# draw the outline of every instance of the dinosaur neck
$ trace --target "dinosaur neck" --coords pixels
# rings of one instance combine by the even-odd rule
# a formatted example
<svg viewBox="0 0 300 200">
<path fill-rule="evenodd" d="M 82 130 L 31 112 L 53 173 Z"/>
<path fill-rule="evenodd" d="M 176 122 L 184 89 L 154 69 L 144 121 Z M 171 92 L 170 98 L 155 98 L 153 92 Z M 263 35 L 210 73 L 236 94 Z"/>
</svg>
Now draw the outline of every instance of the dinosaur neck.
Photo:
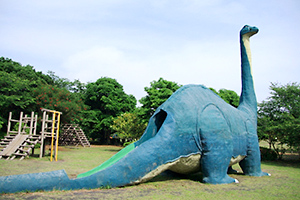
<svg viewBox="0 0 300 200">
<path fill-rule="evenodd" d="M 257 110 L 257 102 L 255 93 L 254 89 L 254 85 L 252 75 L 251 64 L 251 56 L 250 45 L 249 36 L 246 35 L 242 36 L 240 41 L 241 47 L 241 59 L 242 67 L 241 65 L 242 75 L 242 90 L 240 100 L 240 104 L 239 108 L 243 108 L 247 107 L 247 109 L 250 109 L 256 116 Z"/>
</svg>

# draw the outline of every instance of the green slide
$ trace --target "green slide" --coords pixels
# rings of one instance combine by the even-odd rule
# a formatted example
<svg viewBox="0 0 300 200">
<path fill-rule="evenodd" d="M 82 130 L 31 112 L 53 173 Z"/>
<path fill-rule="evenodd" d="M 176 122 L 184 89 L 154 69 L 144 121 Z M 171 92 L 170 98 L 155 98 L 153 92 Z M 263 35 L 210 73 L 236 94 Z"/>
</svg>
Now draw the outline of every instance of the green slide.
<svg viewBox="0 0 300 200">
<path fill-rule="evenodd" d="M 112 165 L 118 161 L 130 152 L 135 148 L 135 143 L 133 143 L 124 148 L 116 154 L 106 161 L 100 165 L 91 170 L 84 173 L 78 175 L 77 178 L 80 178 L 84 177 L 89 176 L 108 167 Z"/>
</svg>

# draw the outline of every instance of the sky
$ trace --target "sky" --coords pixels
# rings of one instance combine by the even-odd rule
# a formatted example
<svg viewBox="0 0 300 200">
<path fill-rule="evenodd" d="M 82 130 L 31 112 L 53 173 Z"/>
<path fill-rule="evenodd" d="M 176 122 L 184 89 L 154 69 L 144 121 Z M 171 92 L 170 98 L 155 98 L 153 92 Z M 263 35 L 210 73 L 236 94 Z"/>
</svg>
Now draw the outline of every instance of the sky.
<svg viewBox="0 0 300 200">
<path fill-rule="evenodd" d="M 300 43 L 298 38 L 300 31 L 300 0 L 253 0 L 249 1 L 231 0 L 121 0 L 58 0 L 0 0 L 0 56 L 9 58 L 23 65 L 32 65 L 36 71 L 48 72 L 53 71 L 58 76 L 73 81 L 77 79 L 84 83 L 93 82 L 102 77 L 114 78 L 123 86 L 126 93 L 134 95 L 138 100 L 147 95 L 143 87 L 149 87 L 151 81 L 156 81 L 161 77 L 169 81 L 175 82 L 181 85 L 192 84 L 201 84 L 218 90 L 222 88 L 235 91 L 239 96 L 241 91 L 241 72 L 239 34 L 240 29 L 246 24 L 258 27 L 261 31 L 250 39 L 252 55 L 252 68 L 256 93 L 258 102 L 265 100 L 270 96 L 270 82 L 284 85 L 294 82 L 300 83 L 300 67 L 298 59 L 300 55 Z"/>
</svg>

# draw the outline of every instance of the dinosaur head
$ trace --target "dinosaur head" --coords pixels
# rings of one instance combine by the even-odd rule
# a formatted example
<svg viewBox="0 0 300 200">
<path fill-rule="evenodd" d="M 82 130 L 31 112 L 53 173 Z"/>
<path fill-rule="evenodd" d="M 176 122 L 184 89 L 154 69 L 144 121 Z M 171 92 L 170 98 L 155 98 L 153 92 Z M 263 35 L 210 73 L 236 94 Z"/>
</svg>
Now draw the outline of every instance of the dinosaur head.
<svg viewBox="0 0 300 200">
<path fill-rule="evenodd" d="M 259 30 L 257 27 L 253 26 L 246 25 L 241 29 L 240 34 L 242 36 L 246 36 L 250 37 L 257 33 Z"/>
</svg>

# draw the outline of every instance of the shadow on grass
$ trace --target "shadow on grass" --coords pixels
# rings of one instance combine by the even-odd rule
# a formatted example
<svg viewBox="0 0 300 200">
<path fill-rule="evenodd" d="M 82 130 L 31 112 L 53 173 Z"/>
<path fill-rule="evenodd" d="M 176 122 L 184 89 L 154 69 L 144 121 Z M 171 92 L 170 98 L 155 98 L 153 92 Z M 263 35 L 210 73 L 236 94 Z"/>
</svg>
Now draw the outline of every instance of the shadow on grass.
<svg viewBox="0 0 300 200">
<path fill-rule="evenodd" d="M 201 172 L 196 173 L 192 174 L 185 175 L 176 173 L 168 170 L 155 177 L 147 182 L 161 182 L 173 180 L 182 180 L 180 179 L 190 180 L 198 182 L 203 183 L 202 180 L 203 176 Z M 279 166 L 296 168 L 300 168 L 300 161 L 298 160 L 279 160 L 277 161 L 262 161 L 262 164 L 272 166 Z M 244 176 L 246 175 L 242 172 L 238 171 L 237 173 L 230 173 L 238 176 Z"/>
<path fill-rule="evenodd" d="M 271 166 L 280 166 L 287 167 L 300 168 L 300 161 L 298 160 L 278 160 L 276 161 L 262 161 L 263 164 Z"/>
<path fill-rule="evenodd" d="M 283 155 L 283 159 L 282 160 L 268 161 L 265 160 L 261 161 L 263 164 L 271 166 L 282 166 L 287 167 L 300 168 L 300 158 L 298 154 L 294 154 L 288 153 Z"/>
<path fill-rule="evenodd" d="M 148 181 L 146 182 L 162 182 L 172 180 L 180 180 L 182 179 L 195 181 L 200 182 L 202 181 L 202 173 L 200 172 L 192 174 L 187 175 L 179 174 L 168 170 L 164 172 Z"/>
<path fill-rule="evenodd" d="M 202 178 L 203 180 L 203 176 L 202 172 L 199 172 L 191 174 L 183 175 L 185 174 L 180 174 L 170 171 L 166 171 L 161 174 L 146 182 L 160 182 L 172 180 L 180 180 L 184 179 L 185 180 L 189 180 L 198 182 L 203 183 Z M 242 172 L 239 172 L 235 173 L 230 173 L 239 176 L 244 176 L 246 175 Z"/>
<path fill-rule="evenodd" d="M 116 153 L 120 151 L 121 149 L 122 148 L 118 149 L 105 149 L 102 151 L 111 152 L 116 152 Z"/>
</svg>

